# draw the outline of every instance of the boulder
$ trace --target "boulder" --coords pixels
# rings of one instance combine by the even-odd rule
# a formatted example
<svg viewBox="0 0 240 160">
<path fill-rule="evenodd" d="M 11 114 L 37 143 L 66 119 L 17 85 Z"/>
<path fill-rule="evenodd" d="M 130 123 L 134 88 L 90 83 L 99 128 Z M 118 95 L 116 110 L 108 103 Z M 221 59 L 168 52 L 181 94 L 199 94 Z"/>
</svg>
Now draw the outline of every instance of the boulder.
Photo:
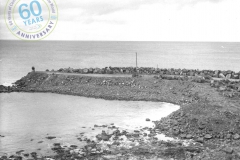
<svg viewBox="0 0 240 160">
<path fill-rule="evenodd" d="M 203 137 L 206 139 L 211 139 L 212 137 L 212 135 L 208 134 L 207 134 Z"/>
<path fill-rule="evenodd" d="M 198 138 L 194 141 L 201 143 L 205 142 L 204 141 L 204 138 L 200 137 Z"/>
<path fill-rule="evenodd" d="M 73 69 L 74 74 L 75 73 L 78 73 L 79 71 L 79 69 Z"/>
<path fill-rule="evenodd" d="M 231 74 L 227 74 L 226 77 L 226 79 L 231 79 Z"/>
<path fill-rule="evenodd" d="M 200 129 L 204 129 L 206 127 L 206 123 L 204 122 L 199 122 L 198 125 L 199 130 Z"/>
<path fill-rule="evenodd" d="M 239 75 L 236 74 L 234 75 L 233 76 L 234 79 L 239 79 Z"/>
<path fill-rule="evenodd" d="M 232 137 L 232 134 L 227 134 L 226 138 L 229 139 L 233 138 Z"/>
<path fill-rule="evenodd" d="M 194 72 L 190 72 L 189 75 L 191 76 L 195 76 L 195 73 Z"/>
<path fill-rule="evenodd" d="M 83 71 L 84 74 L 87 74 L 88 73 L 88 69 L 86 68 L 84 68 Z"/>
<path fill-rule="evenodd" d="M 100 74 L 101 73 L 101 69 L 99 68 L 95 68 L 93 72 L 93 73 L 98 74 Z"/>
<path fill-rule="evenodd" d="M 185 139 L 187 135 L 186 134 L 182 134 L 179 136 L 183 139 Z"/>
<path fill-rule="evenodd" d="M 219 78 L 226 78 L 223 73 L 220 73 L 219 76 Z"/>
<path fill-rule="evenodd" d="M 232 74 L 234 72 L 230 70 L 229 70 L 225 72 L 227 73 L 225 74 Z"/>
<path fill-rule="evenodd" d="M 173 130 L 173 134 L 176 136 L 180 134 L 180 130 L 178 128 L 174 128 Z"/>
<path fill-rule="evenodd" d="M 239 134 L 235 134 L 233 137 L 234 140 L 236 140 L 240 139 L 240 135 Z"/>
<path fill-rule="evenodd" d="M 191 139 L 193 136 L 191 134 L 187 134 L 186 138 L 189 139 Z"/>
<path fill-rule="evenodd" d="M 224 148 L 221 150 L 228 154 L 232 154 L 233 153 L 233 149 L 228 147 Z"/>
<path fill-rule="evenodd" d="M 99 134 L 95 137 L 100 141 L 102 140 L 102 136 L 103 135 Z"/>
<path fill-rule="evenodd" d="M 106 71 L 107 74 L 113 74 L 113 71 L 112 70 L 108 68 Z"/>
<path fill-rule="evenodd" d="M 219 70 L 215 70 L 214 73 L 216 75 L 220 74 L 219 73 Z"/>
<path fill-rule="evenodd" d="M 111 138 L 110 137 L 109 135 L 102 135 L 102 140 L 107 141 Z"/>
<path fill-rule="evenodd" d="M 88 71 L 88 73 L 93 73 L 94 69 L 93 71 L 93 68 L 89 68 Z"/>
<path fill-rule="evenodd" d="M 49 136 L 47 137 L 46 138 L 46 139 L 50 139 L 51 140 L 57 138 L 54 136 Z"/>
<path fill-rule="evenodd" d="M 227 88 L 225 86 L 221 86 L 220 88 L 219 86 L 219 91 L 226 91 Z"/>
<path fill-rule="evenodd" d="M 153 137 L 157 135 L 155 133 L 151 133 L 147 135 L 149 136 L 147 137 Z"/>
</svg>

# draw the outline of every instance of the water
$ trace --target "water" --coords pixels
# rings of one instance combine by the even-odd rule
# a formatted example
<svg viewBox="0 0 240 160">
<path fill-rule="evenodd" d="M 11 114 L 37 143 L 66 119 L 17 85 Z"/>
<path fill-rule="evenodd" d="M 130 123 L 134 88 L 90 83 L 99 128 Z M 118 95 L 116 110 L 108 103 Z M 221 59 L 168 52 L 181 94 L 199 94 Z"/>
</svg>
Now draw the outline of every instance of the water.
<svg viewBox="0 0 240 160">
<path fill-rule="evenodd" d="M 63 95 L 47 93 L 11 93 L 9 94 L 0 94 L 0 135 L 3 135 L 7 137 L 0 138 L 0 155 L 6 153 L 13 153 L 20 150 L 30 151 L 35 151 L 40 148 L 42 150 L 36 151 L 41 154 L 46 154 L 50 153 L 50 145 L 55 142 L 60 142 L 64 144 L 74 144 L 79 146 L 84 145 L 76 139 L 76 135 L 82 132 L 86 132 L 88 136 L 93 136 L 97 133 L 101 133 L 102 128 L 92 130 L 94 124 L 101 125 L 109 125 L 112 123 L 122 128 L 131 130 L 146 126 L 153 127 L 153 123 L 144 121 L 147 117 L 153 120 L 158 120 L 166 116 L 179 108 L 180 107 L 172 104 L 154 102 L 132 101 L 112 101 L 74 96 Z M 56 136 L 57 138 L 53 140 L 46 140 L 46 136 Z M 39 141 L 43 141 L 43 143 L 38 143 Z"/>
<path fill-rule="evenodd" d="M 36 70 L 40 70 L 66 68 L 70 67 L 77 68 L 91 67 L 122 66 L 135 66 L 135 52 L 138 52 L 138 65 L 144 67 L 150 67 L 169 68 L 205 69 L 212 69 L 240 71 L 239 61 L 240 63 L 240 43 L 212 42 L 121 42 L 79 41 L 42 41 L 36 42 L 14 41 L 4 41 L 0 40 L 0 84 L 4 83 L 8 84 L 13 82 L 25 75 L 30 71 L 32 66 L 35 66 Z"/>
<path fill-rule="evenodd" d="M 121 42 L 79 41 L 40 41 L 36 42 L 14 41 L 6 41 L 0 40 L 0 84 L 9 85 L 24 76 L 30 71 L 32 66 L 35 66 L 36 70 L 40 70 L 66 68 L 70 67 L 75 68 L 96 67 L 117 66 L 122 67 L 131 66 L 135 66 L 135 52 L 138 52 L 138 63 L 140 67 L 178 68 L 197 69 L 227 70 L 240 71 L 240 43 L 212 42 Z M 0 94 L 0 134 L 7 136 L 0 139 L 0 154 L 13 152 L 21 150 L 32 151 L 39 149 L 38 153 L 49 153 L 51 143 L 60 142 L 68 144 L 83 145 L 78 141 L 76 141 L 76 135 L 82 132 L 86 132 L 90 137 L 100 130 L 92 130 L 93 124 L 108 124 L 112 123 L 123 128 L 133 129 L 142 126 L 152 126 L 152 122 L 146 122 L 145 119 L 158 120 L 179 108 L 178 106 L 164 103 L 146 102 L 109 101 L 72 96 L 40 93 L 31 94 L 27 93 L 13 93 L 9 94 Z M 58 137 L 56 139 L 49 141 L 45 137 L 49 135 Z M 44 143 L 37 143 L 42 140 Z"/>
</svg>

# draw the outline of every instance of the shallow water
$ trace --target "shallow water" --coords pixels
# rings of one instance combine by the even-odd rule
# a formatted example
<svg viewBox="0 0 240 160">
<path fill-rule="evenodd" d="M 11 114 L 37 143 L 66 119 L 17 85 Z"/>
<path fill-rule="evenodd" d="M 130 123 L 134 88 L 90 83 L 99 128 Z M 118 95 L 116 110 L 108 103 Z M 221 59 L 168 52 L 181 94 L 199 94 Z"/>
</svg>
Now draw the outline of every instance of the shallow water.
<svg viewBox="0 0 240 160">
<path fill-rule="evenodd" d="M 0 135 L 4 135 L 4 138 L 0 138 L 0 154 L 8 153 L 12 153 L 20 150 L 24 150 L 28 152 L 35 151 L 39 148 L 38 153 L 43 154 L 50 153 L 50 145 L 55 142 L 60 142 L 64 144 L 74 144 L 80 146 L 84 144 L 78 141 L 76 137 L 78 135 L 82 132 L 87 132 L 87 136 L 93 136 L 97 133 L 100 133 L 103 128 L 92 130 L 94 124 L 101 125 L 108 125 L 112 123 L 121 128 L 131 130 L 145 126 L 152 127 L 154 123 L 145 121 L 146 117 L 152 120 L 158 120 L 168 115 L 179 108 L 179 106 L 167 103 L 135 101 L 112 101 L 74 96 L 63 95 L 47 93 L 11 93 L 9 94 L 0 94 Z M 56 136 L 57 138 L 53 140 L 46 140 L 46 136 Z M 43 141 L 42 144 L 38 142 Z"/>
</svg>

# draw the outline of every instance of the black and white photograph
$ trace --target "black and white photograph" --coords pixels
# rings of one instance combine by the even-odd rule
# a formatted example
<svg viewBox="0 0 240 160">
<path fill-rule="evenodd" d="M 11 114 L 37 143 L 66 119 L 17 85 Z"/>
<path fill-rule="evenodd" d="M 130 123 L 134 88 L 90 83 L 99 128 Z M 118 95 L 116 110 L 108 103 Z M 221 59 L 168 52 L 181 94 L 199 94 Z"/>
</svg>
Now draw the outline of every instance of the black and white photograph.
<svg viewBox="0 0 240 160">
<path fill-rule="evenodd" d="M 0 160 L 240 160 L 240 0 L 67 0 L 0 0 Z"/>
</svg>

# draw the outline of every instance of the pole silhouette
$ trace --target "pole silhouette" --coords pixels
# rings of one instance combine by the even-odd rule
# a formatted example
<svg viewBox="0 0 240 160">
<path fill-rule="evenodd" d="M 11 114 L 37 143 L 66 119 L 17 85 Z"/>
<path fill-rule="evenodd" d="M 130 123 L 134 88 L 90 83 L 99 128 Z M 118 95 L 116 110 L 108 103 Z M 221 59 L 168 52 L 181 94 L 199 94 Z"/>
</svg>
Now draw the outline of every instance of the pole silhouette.
<svg viewBox="0 0 240 160">
<path fill-rule="evenodd" d="M 137 59 L 137 51 L 136 54 L 136 70 L 137 68 L 137 64 L 138 66 Z"/>
</svg>

